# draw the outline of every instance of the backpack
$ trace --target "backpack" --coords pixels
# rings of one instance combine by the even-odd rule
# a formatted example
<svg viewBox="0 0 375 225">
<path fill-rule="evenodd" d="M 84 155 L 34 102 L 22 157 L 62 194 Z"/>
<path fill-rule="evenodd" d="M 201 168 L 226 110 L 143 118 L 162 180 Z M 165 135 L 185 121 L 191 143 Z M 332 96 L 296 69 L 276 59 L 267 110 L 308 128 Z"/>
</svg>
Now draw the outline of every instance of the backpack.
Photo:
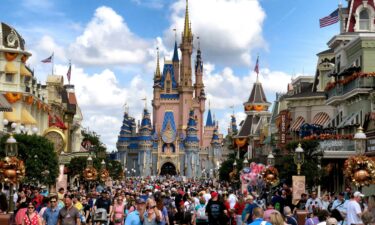
<svg viewBox="0 0 375 225">
<path fill-rule="evenodd" d="M 204 206 L 199 206 L 199 207 L 196 212 L 196 219 L 201 220 L 208 220 L 208 216 L 206 214 L 206 207 Z"/>
<path fill-rule="evenodd" d="M 188 219 L 188 221 L 191 217 L 194 211 L 194 204 L 192 202 L 188 201 L 189 204 L 187 206 L 183 206 L 183 215 L 184 219 Z"/>
</svg>

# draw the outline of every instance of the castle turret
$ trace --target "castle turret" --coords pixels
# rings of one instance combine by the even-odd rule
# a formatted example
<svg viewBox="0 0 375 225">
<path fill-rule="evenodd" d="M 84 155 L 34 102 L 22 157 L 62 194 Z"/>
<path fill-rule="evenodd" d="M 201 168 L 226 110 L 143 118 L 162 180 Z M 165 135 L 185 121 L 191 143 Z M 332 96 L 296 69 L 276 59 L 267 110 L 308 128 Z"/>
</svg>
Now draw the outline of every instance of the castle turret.
<svg viewBox="0 0 375 225">
<path fill-rule="evenodd" d="M 175 41 L 174 50 L 172 61 L 174 73 L 175 79 L 178 84 L 180 80 L 179 66 L 180 66 L 178 54 L 178 50 L 177 41 Z"/>
<path fill-rule="evenodd" d="M 195 118 L 194 111 L 190 110 L 188 123 L 187 126 L 186 133 L 186 137 L 184 141 L 185 153 L 185 166 L 184 170 L 185 172 L 185 176 L 189 177 L 193 177 L 197 176 L 199 168 L 199 158 L 198 154 L 199 146 L 199 139 L 197 135 L 197 124 Z"/>
<path fill-rule="evenodd" d="M 204 86 L 203 83 L 203 63 L 201 55 L 200 45 L 198 43 L 198 48 L 197 53 L 195 65 L 195 83 L 194 87 L 195 91 L 195 98 L 196 98 L 200 97 L 201 91 Z"/>
<path fill-rule="evenodd" d="M 180 73 L 181 71 L 180 78 L 180 85 L 183 87 L 191 87 L 192 85 L 192 79 L 191 62 L 191 58 L 193 46 L 193 35 L 191 30 L 191 26 L 189 18 L 188 1 L 189 0 L 186 0 L 186 6 L 185 19 L 184 30 L 182 34 L 182 43 L 180 44 L 180 48 L 182 55 L 182 61 L 180 65 Z"/>
<path fill-rule="evenodd" d="M 130 117 L 127 111 L 128 110 L 126 110 L 123 117 L 123 120 L 119 136 L 118 135 L 118 140 L 116 144 L 119 152 L 122 155 L 119 157 L 123 159 L 122 163 L 123 165 L 127 165 L 127 160 L 126 162 L 128 150 L 131 143 L 132 136 L 135 131 L 134 122 L 134 118 Z"/>
<path fill-rule="evenodd" d="M 214 130 L 211 142 L 211 150 L 210 154 L 212 154 L 211 161 L 212 168 L 215 172 L 218 168 L 218 167 L 222 160 L 222 144 L 219 137 L 218 129 L 218 125 L 216 125 Z"/>
<path fill-rule="evenodd" d="M 232 135 L 236 135 L 238 131 L 236 121 L 235 115 L 231 115 L 231 120 L 229 128 L 228 133 Z"/>
<path fill-rule="evenodd" d="M 152 132 L 152 127 L 150 117 L 150 115 L 147 109 L 144 109 L 143 117 L 141 122 L 138 139 L 139 152 L 138 155 L 139 170 L 141 175 L 144 176 L 149 176 L 151 175 L 152 167 L 152 149 L 153 145 Z"/>
</svg>

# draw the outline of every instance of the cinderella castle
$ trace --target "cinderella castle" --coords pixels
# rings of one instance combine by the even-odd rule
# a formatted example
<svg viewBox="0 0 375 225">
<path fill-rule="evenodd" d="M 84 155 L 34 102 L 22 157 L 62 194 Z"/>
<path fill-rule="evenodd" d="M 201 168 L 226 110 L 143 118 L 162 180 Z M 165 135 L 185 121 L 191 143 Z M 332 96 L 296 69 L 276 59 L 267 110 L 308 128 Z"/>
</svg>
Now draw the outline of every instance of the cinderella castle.
<svg viewBox="0 0 375 225">
<path fill-rule="evenodd" d="M 218 133 L 218 126 L 212 116 L 209 108 L 204 126 L 204 118 L 206 98 L 203 81 L 203 64 L 200 47 L 197 49 L 194 67 L 192 69 L 193 37 L 189 16 L 188 3 L 186 7 L 184 29 L 182 33 L 182 40 L 179 46 L 182 55 L 180 60 L 177 42 L 175 40 L 173 57 L 171 61 L 165 60 L 163 69 L 161 74 L 158 52 L 156 70 L 154 76 L 152 107 L 152 116 L 145 106 L 141 122 L 136 125 L 135 119 L 125 110 L 123 121 L 117 143 L 118 157 L 125 167 L 129 174 L 139 176 L 168 175 L 179 175 L 188 177 L 215 176 L 223 159 L 222 148 L 222 135 Z M 195 77 L 193 85 L 193 70 Z"/>
</svg>

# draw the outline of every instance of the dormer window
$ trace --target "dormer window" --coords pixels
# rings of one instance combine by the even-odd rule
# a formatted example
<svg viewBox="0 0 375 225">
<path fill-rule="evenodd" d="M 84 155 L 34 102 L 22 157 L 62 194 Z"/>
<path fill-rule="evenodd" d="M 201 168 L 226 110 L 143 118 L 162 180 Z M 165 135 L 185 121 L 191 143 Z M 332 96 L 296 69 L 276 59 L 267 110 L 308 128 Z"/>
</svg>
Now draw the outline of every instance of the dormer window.
<svg viewBox="0 0 375 225">
<path fill-rule="evenodd" d="M 370 19 L 369 14 L 367 9 L 364 9 L 360 12 L 359 17 L 359 30 L 365 31 L 369 31 L 370 29 Z"/>
</svg>

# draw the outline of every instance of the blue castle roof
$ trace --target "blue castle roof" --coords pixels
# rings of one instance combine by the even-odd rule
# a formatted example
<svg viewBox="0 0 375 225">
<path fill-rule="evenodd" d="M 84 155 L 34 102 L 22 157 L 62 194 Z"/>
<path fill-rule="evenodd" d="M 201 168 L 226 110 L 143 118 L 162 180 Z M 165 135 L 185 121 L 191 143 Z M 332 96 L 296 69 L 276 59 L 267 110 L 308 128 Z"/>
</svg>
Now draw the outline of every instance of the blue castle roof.
<svg viewBox="0 0 375 225">
<path fill-rule="evenodd" d="M 172 84 L 172 89 L 176 89 L 177 88 L 177 84 L 175 78 L 173 66 L 172 64 L 164 64 L 163 72 L 162 77 L 160 82 L 162 90 L 163 89 L 164 89 L 166 77 L 168 73 L 170 73 Z"/>
<path fill-rule="evenodd" d="M 231 128 L 233 133 L 237 133 L 238 131 L 236 121 L 236 119 L 234 115 L 232 115 L 231 118 Z"/>
<path fill-rule="evenodd" d="M 174 62 L 178 62 L 179 61 L 178 52 L 177 41 L 175 41 L 174 50 L 173 58 L 172 61 Z"/>
<path fill-rule="evenodd" d="M 206 122 L 206 125 L 207 127 L 211 127 L 215 125 L 212 118 L 211 111 L 209 108 Z"/>
<path fill-rule="evenodd" d="M 195 119 L 194 110 L 190 110 L 188 124 L 186 131 L 186 137 L 184 141 L 187 142 L 199 142 L 199 140 L 197 136 L 196 120 Z"/>
</svg>

